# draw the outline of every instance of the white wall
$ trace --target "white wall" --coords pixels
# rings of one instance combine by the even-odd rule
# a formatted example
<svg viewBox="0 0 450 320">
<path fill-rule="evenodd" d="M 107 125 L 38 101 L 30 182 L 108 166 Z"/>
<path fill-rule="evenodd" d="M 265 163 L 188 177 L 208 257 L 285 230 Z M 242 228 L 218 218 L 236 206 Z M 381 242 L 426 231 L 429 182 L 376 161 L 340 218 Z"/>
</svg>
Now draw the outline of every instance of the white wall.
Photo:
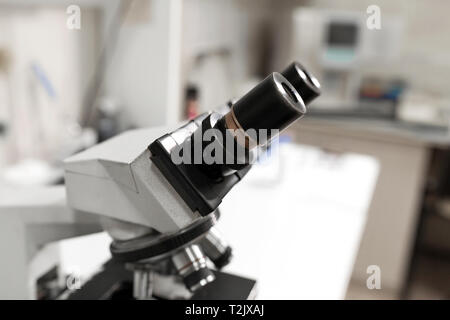
<svg viewBox="0 0 450 320">
<path fill-rule="evenodd" d="M 138 126 L 153 126 L 176 121 L 178 117 L 180 88 L 179 81 L 179 51 L 177 47 L 180 41 L 181 0 L 142 0 L 134 2 L 128 13 L 120 33 L 115 49 L 110 52 L 103 93 L 116 99 L 124 108 L 127 123 Z M 119 3 L 116 1 L 110 1 L 104 11 L 104 35 Z"/>
</svg>

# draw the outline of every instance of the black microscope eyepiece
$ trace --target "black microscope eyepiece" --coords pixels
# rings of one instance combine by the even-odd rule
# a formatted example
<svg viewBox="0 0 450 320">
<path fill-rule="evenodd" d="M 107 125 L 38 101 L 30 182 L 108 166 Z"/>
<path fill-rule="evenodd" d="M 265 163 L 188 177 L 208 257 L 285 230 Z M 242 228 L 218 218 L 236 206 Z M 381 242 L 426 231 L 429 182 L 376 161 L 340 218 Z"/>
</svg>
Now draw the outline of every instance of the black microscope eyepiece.
<svg viewBox="0 0 450 320">
<path fill-rule="evenodd" d="M 249 170 L 250 166 L 258 156 L 273 139 L 277 135 L 294 122 L 304 116 L 307 111 L 305 104 L 320 94 L 320 86 L 317 80 L 308 73 L 298 64 L 294 63 L 281 74 L 276 72 L 269 75 L 260 83 L 237 101 L 230 102 L 228 112 L 214 112 L 202 115 L 194 123 L 188 124 L 189 130 L 185 128 L 155 140 L 149 147 L 152 155 L 151 159 L 155 163 L 193 211 L 198 211 L 202 215 L 207 215 L 216 209 L 225 195 Z M 228 258 L 229 253 L 225 252 L 224 263 Z M 222 265 L 222 260 L 216 263 Z M 303 79 L 303 85 L 299 79 Z"/>
<path fill-rule="evenodd" d="M 293 62 L 283 71 L 281 73 L 295 88 L 302 98 L 306 106 L 307 105 L 321 94 L 321 86 L 317 78 L 307 71 L 301 64 L 297 62 Z"/>
<path fill-rule="evenodd" d="M 271 130 L 275 130 L 282 131 L 292 123 L 301 117 L 306 113 L 306 108 L 302 98 L 294 87 L 282 74 L 276 72 L 271 74 L 235 103 L 229 113 L 225 117 L 227 129 L 248 131 L 249 130 L 257 130 L 257 138 L 260 138 L 259 134 L 259 130 L 267 130 L 269 139 L 271 136 Z M 263 140 L 257 142 L 258 146 L 267 142 Z"/>
</svg>

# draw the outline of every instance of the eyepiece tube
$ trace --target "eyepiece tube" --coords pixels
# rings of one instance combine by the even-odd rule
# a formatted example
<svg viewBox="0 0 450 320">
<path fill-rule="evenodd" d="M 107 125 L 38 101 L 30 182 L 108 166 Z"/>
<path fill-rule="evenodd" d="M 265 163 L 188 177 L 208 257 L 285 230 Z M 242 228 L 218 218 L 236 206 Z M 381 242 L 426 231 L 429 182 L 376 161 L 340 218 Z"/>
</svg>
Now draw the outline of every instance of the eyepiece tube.
<svg viewBox="0 0 450 320">
<path fill-rule="evenodd" d="M 295 88 L 301 96 L 306 106 L 307 105 L 321 94 L 320 84 L 318 80 L 304 68 L 301 64 L 297 62 L 293 62 L 283 71 L 281 73 Z"/>
<path fill-rule="evenodd" d="M 258 131 L 262 129 L 268 130 L 270 136 L 270 130 L 275 129 L 282 131 L 293 122 L 303 116 L 306 112 L 306 108 L 302 99 L 296 90 L 285 77 L 278 73 L 272 73 L 234 104 L 231 111 L 225 117 L 228 129 L 242 130 L 245 131 L 252 129 Z"/>
<path fill-rule="evenodd" d="M 251 163 L 257 146 L 263 146 L 269 143 L 271 139 L 305 114 L 307 110 L 301 96 L 290 82 L 280 73 L 275 72 L 271 74 L 231 106 L 231 110 L 227 114 L 212 113 L 203 120 L 199 129 L 185 142 L 191 145 L 192 154 L 196 152 L 194 146 L 201 146 L 200 152 L 214 149 L 214 158 L 218 158 L 222 161 L 208 164 L 202 162 L 198 167 L 211 177 L 218 179 L 241 169 Z M 203 134 L 210 129 L 214 129 L 212 139 L 202 140 Z"/>
</svg>

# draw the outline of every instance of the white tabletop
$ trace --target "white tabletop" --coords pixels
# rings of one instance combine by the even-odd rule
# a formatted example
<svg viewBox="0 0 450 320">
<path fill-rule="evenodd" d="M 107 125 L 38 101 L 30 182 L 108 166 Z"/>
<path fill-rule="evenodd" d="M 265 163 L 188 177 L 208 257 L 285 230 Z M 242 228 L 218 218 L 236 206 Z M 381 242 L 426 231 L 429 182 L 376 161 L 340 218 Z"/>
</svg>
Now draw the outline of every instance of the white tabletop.
<svg viewBox="0 0 450 320">
<path fill-rule="evenodd" d="M 273 161 L 268 164 L 255 166 L 240 184 L 236 186 L 224 200 L 221 207 L 222 217 L 218 227 L 234 248 L 234 259 L 226 270 L 257 279 L 259 284 L 258 299 L 340 299 L 344 298 L 364 226 L 369 205 L 378 174 L 378 166 L 375 160 L 367 156 L 353 154 L 333 155 L 324 152 L 317 148 L 288 144 L 281 144 L 279 161 Z"/>
</svg>

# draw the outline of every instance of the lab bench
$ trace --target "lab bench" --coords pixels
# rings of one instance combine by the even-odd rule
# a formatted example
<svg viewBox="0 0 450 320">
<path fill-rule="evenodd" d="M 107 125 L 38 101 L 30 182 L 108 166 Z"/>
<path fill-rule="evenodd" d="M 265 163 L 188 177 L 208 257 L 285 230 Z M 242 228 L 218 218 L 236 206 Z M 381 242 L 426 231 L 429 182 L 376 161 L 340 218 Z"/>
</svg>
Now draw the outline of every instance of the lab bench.
<svg viewBox="0 0 450 320">
<path fill-rule="evenodd" d="M 399 297 L 405 288 L 418 227 L 430 159 L 434 149 L 450 149 L 450 134 L 446 129 L 416 125 L 389 120 L 371 119 L 358 119 L 347 117 L 307 116 L 289 129 L 296 142 L 320 147 L 338 153 L 349 152 L 370 155 L 379 161 L 379 176 L 370 207 L 364 234 L 360 246 L 351 281 L 362 289 L 370 297 L 376 297 L 376 290 L 367 290 L 366 281 L 369 276 L 366 269 L 371 265 L 377 265 L 381 268 L 382 280 L 382 288 L 389 291 L 392 297 Z"/>
</svg>

